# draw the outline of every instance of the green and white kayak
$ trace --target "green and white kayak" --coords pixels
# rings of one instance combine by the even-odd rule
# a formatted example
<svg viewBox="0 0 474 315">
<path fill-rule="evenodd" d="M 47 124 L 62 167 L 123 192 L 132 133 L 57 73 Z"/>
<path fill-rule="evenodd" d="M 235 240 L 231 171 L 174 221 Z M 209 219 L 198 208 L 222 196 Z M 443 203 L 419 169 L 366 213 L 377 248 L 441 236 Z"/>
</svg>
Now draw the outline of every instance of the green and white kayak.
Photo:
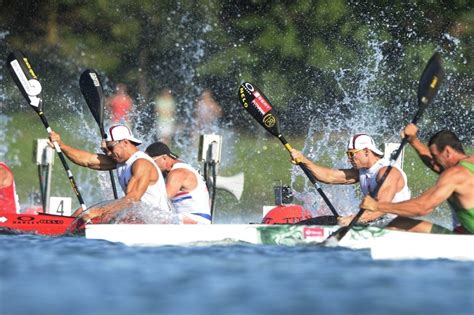
<svg viewBox="0 0 474 315">
<path fill-rule="evenodd" d="M 239 242 L 260 245 L 276 245 L 291 246 L 312 244 L 317 245 L 322 242 L 333 232 L 337 230 L 340 226 L 327 226 L 241 224 L 185 225 L 162 224 L 92 224 L 86 226 L 86 239 L 100 239 L 115 242 L 119 242 L 131 246 L 154 246 L 177 245 L 188 246 L 239 243 Z M 457 235 L 425 234 L 396 231 L 374 227 L 353 227 L 339 243 L 338 246 L 354 249 L 370 249 L 374 259 L 432 259 L 441 258 L 461 260 L 474 260 L 474 235 Z"/>
</svg>

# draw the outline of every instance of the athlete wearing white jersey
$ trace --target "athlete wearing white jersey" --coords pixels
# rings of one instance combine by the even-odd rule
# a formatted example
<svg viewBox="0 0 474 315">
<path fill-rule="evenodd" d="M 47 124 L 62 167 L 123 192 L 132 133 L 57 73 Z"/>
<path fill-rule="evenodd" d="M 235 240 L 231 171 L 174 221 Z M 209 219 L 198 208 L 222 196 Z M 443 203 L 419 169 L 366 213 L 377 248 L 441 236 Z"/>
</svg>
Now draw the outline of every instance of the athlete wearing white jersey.
<svg viewBox="0 0 474 315">
<path fill-rule="evenodd" d="M 155 209 L 157 208 L 163 211 L 171 211 L 169 205 L 166 190 L 164 178 L 159 168 L 157 167 L 152 158 L 145 153 L 141 151 L 137 151 L 124 163 L 117 163 L 117 169 L 118 179 L 121 186 L 124 192 L 126 191 L 129 183 L 133 176 L 132 172 L 133 168 L 133 164 L 139 159 L 144 159 L 150 161 L 155 168 L 158 173 L 158 180 L 153 184 L 149 185 L 139 201 L 149 205 Z"/>
<path fill-rule="evenodd" d="M 207 186 L 199 173 L 194 168 L 180 160 L 176 154 L 172 153 L 167 145 L 161 142 L 156 142 L 147 147 L 145 152 L 152 157 L 156 164 L 166 176 L 166 187 L 168 198 L 171 200 L 175 210 L 183 224 L 210 224 L 212 220 L 210 211 L 209 196 Z"/>
<path fill-rule="evenodd" d="M 107 222 L 115 216 L 119 211 L 130 207 L 132 202 L 143 202 L 152 206 L 160 207 L 161 211 L 171 212 L 171 210 L 168 204 L 164 202 L 166 198 L 163 182 L 163 176 L 152 160 L 138 150 L 137 146 L 142 142 L 135 138 L 128 127 L 124 125 L 116 125 L 111 127 L 102 148 L 105 154 L 90 153 L 67 145 L 61 141 L 61 136 L 53 131 L 50 134 L 50 140 L 58 143 L 64 154 L 75 164 L 97 170 L 109 170 L 117 168 L 119 175 L 119 182 L 125 194 L 125 196 L 104 206 L 91 209 L 86 212 L 82 217 L 87 220 L 97 217 L 101 217 L 101 222 Z M 73 215 L 77 216 L 81 214 L 81 209 L 78 209 Z"/>
<path fill-rule="evenodd" d="M 374 191 L 388 166 L 389 161 L 382 159 L 383 153 L 376 146 L 372 138 L 366 134 L 356 134 L 350 138 L 347 148 L 347 156 L 353 168 L 347 169 L 333 169 L 321 166 L 314 163 L 309 160 L 300 152 L 294 149 L 291 150 L 291 155 L 293 160 L 299 160 L 308 168 L 318 181 L 329 184 L 354 184 L 359 183 L 363 194 L 366 195 Z M 410 192 L 408 188 L 406 174 L 400 169 L 393 167 L 380 189 L 377 195 L 378 200 L 390 201 L 399 200 L 406 200 L 410 198 Z M 395 225 L 400 224 L 403 219 L 399 218 L 393 219 L 395 216 L 386 216 L 380 212 L 365 212 L 359 220 L 360 223 L 366 223 L 377 226 Z M 337 218 L 340 225 L 346 225 L 352 220 L 353 216 L 345 216 Z"/>
<path fill-rule="evenodd" d="M 370 195 L 371 197 L 378 186 L 378 179 L 383 175 L 384 171 L 380 172 L 381 168 L 385 169 L 390 163 L 390 161 L 386 159 L 379 159 L 376 163 L 369 168 L 363 168 L 359 170 L 359 181 L 362 192 L 364 196 Z M 396 168 L 398 172 L 402 175 L 403 179 L 404 185 L 401 190 L 397 191 L 390 202 L 395 202 L 407 200 L 411 198 L 411 193 L 407 185 L 407 178 L 405 172 L 396 166 L 394 164 L 392 171 Z M 384 227 L 394 219 L 397 215 L 389 214 L 385 214 L 369 225 L 374 226 Z"/>
<path fill-rule="evenodd" d="M 384 158 L 377 161 L 374 165 L 369 168 L 364 168 L 359 170 L 359 180 L 361 189 L 364 196 L 369 195 L 373 195 L 373 193 L 378 186 L 377 178 L 381 168 L 386 167 L 390 164 L 390 161 Z M 405 172 L 399 168 L 395 165 L 392 167 L 397 169 L 401 174 L 405 183 L 405 184 L 401 190 L 397 192 L 391 202 L 396 202 L 410 199 L 411 193 L 407 185 L 407 178 Z"/>
</svg>

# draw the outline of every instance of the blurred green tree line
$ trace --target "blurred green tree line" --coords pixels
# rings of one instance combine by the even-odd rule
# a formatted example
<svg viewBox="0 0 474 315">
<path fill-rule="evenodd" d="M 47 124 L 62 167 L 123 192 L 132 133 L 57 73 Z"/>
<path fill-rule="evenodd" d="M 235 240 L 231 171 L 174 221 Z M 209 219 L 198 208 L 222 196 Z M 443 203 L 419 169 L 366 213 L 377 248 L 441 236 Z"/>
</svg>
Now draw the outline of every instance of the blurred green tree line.
<svg viewBox="0 0 474 315">
<path fill-rule="evenodd" d="M 146 107 L 162 87 L 172 87 L 176 94 L 196 95 L 195 86 L 212 87 L 227 113 L 236 113 L 237 86 L 243 79 L 257 83 L 273 101 L 278 110 L 295 112 L 308 110 L 302 104 L 310 101 L 316 105 L 316 110 L 329 110 L 332 104 L 330 100 L 344 98 L 344 91 L 338 88 L 334 78 L 341 69 L 357 69 L 362 64 L 372 62 L 368 56 L 374 54 L 373 42 L 375 38 L 386 70 L 376 84 L 392 86 L 376 97 L 401 101 L 400 90 L 413 89 L 426 62 L 435 50 L 441 50 L 446 57 L 448 66 L 454 74 L 450 79 L 465 85 L 465 95 L 452 101 L 466 108 L 472 107 L 473 87 L 472 76 L 474 65 L 472 61 L 474 13 L 471 2 L 466 0 L 440 1 L 353 1 L 349 0 L 247 1 L 198 0 L 194 1 L 143 1 L 107 0 L 75 1 L 71 0 L 21 1 L 3 0 L 0 14 L 1 28 L 5 38 L 0 44 L 6 55 L 9 50 L 19 49 L 27 53 L 41 71 L 39 76 L 50 78 L 60 86 L 58 93 L 62 92 L 66 81 L 76 82 L 80 71 L 88 67 L 96 69 L 112 80 L 128 84 L 139 101 L 138 106 Z M 360 79 L 360 74 L 354 72 L 354 79 Z"/>
</svg>

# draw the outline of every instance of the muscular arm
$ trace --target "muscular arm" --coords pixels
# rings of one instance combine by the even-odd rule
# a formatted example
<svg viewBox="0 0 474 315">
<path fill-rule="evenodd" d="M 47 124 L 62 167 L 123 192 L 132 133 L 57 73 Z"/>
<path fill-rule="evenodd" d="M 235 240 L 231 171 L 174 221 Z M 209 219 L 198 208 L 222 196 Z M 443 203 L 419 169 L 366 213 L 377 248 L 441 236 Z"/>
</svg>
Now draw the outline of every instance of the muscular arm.
<svg viewBox="0 0 474 315">
<path fill-rule="evenodd" d="M 391 213 L 406 217 L 413 217 L 425 215 L 433 211 L 433 209 L 449 198 L 455 191 L 457 186 L 464 180 L 463 176 L 459 176 L 460 169 L 448 169 L 441 175 L 435 185 L 416 198 L 401 202 L 396 203 L 384 202 L 379 202 L 375 207 L 371 200 L 364 200 L 361 205 L 364 209 L 370 210 L 375 208 L 379 211 L 387 213 Z"/>
<path fill-rule="evenodd" d="M 127 187 L 126 196 L 125 194 L 124 198 L 130 201 L 140 201 L 148 186 L 154 184 L 158 179 L 158 173 L 155 167 L 151 163 L 151 162 L 144 159 L 138 159 L 133 163 L 132 168 L 132 175 Z"/>
<path fill-rule="evenodd" d="M 107 222 L 114 217 L 115 214 L 124 209 L 130 206 L 132 202 L 140 201 L 148 186 L 154 184 L 158 179 L 158 172 L 151 162 L 144 159 L 137 159 L 132 166 L 132 175 L 127 187 L 126 195 L 120 199 L 112 201 L 105 206 L 100 206 L 89 210 L 84 214 L 82 218 L 87 221 L 89 219 L 100 216 L 103 222 Z M 78 209 L 72 216 L 77 216 L 81 214 Z"/>
<path fill-rule="evenodd" d="M 77 149 L 68 145 L 63 142 L 58 134 L 52 131 L 50 135 L 50 141 L 57 142 L 63 153 L 74 163 L 81 166 L 86 167 L 97 170 L 108 170 L 113 169 L 117 166 L 114 160 L 103 154 L 91 153 L 83 150 Z"/>
<path fill-rule="evenodd" d="M 434 163 L 434 161 L 430 151 L 427 145 L 423 144 L 417 137 L 416 133 L 417 133 L 418 129 L 415 124 L 411 124 L 407 125 L 402 133 L 402 138 L 407 137 L 410 144 L 413 147 L 424 164 L 436 173 L 440 173 L 442 171 L 438 165 Z"/>
<path fill-rule="evenodd" d="M 416 138 L 409 141 L 410 145 L 415 149 L 422 162 L 433 171 L 437 173 L 439 173 L 442 171 L 440 167 L 436 164 L 435 164 L 429 148 L 424 144 L 417 138 Z"/>
<path fill-rule="evenodd" d="M 353 184 L 359 181 L 359 172 L 355 169 L 333 169 L 324 167 L 316 164 L 309 160 L 300 152 L 292 148 L 291 155 L 293 160 L 300 160 L 302 164 L 306 166 L 315 177 L 319 181 L 328 184 Z"/>
<path fill-rule="evenodd" d="M 64 144 L 60 145 L 60 147 L 63 152 L 68 158 L 70 160 L 74 163 L 78 165 L 86 167 L 97 170 L 110 170 L 116 168 L 116 163 L 112 159 L 107 156 L 103 154 L 92 153 L 82 150 L 80 150 Z"/>
<path fill-rule="evenodd" d="M 166 179 L 166 187 L 168 198 L 172 198 L 177 195 L 179 191 L 190 191 L 196 187 L 197 182 L 193 173 L 188 170 L 182 168 L 178 168 L 169 172 Z"/>
</svg>

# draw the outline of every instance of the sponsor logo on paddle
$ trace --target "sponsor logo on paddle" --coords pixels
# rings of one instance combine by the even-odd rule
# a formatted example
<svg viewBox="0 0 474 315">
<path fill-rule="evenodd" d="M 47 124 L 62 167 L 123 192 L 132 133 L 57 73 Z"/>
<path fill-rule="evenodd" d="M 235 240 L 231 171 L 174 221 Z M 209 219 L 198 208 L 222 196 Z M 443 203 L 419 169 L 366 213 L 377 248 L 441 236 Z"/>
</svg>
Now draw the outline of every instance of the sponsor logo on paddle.
<svg viewBox="0 0 474 315">
<path fill-rule="evenodd" d="M 263 118 L 263 122 L 265 125 L 265 126 L 270 128 L 274 126 L 275 126 L 276 122 L 276 118 L 270 113 Z"/>
<path fill-rule="evenodd" d="M 247 90 L 247 91 L 252 92 L 254 91 L 254 87 L 248 82 L 247 81 L 244 85 Z"/>
<path fill-rule="evenodd" d="M 239 93 L 241 101 L 244 107 L 244 108 L 248 108 L 248 104 L 244 90 L 244 88 L 242 87 L 240 87 Z"/>
<path fill-rule="evenodd" d="M 438 78 L 435 76 L 434 76 L 430 85 L 430 86 L 433 90 L 436 86 L 438 82 Z"/>
<path fill-rule="evenodd" d="M 257 109 L 261 114 L 262 115 L 264 115 L 269 112 L 272 108 L 262 95 L 258 92 L 254 92 L 253 94 L 255 98 L 252 102 Z"/>
<path fill-rule="evenodd" d="M 96 74 L 92 72 L 89 73 L 89 74 L 95 86 L 98 87 L 100 86 L 99 80 Z"/>
<path fill-rule="evenodd" d="M 37 77 L 32 68 L 30 64 L 29 63 L 28 59 L 25 57 L 24 56 L 23 60 L 29 71 L 29 72 L 34 79 L 37 79 Z"/>
<path fill-rule="evenodd" d="M 28 79 L 21 66 L 17 60 L 14 60 L 10 62 L 11 66 L 16 75 L 24 90 L 28 95 L 33 96 L 39 95 L 42 89 L 41 84 L 36 79 L 36 75 L 32 71 L 31 69 L 29 73 L 33 75 L 33 79 L 28 80 Z"/>
</svg>

